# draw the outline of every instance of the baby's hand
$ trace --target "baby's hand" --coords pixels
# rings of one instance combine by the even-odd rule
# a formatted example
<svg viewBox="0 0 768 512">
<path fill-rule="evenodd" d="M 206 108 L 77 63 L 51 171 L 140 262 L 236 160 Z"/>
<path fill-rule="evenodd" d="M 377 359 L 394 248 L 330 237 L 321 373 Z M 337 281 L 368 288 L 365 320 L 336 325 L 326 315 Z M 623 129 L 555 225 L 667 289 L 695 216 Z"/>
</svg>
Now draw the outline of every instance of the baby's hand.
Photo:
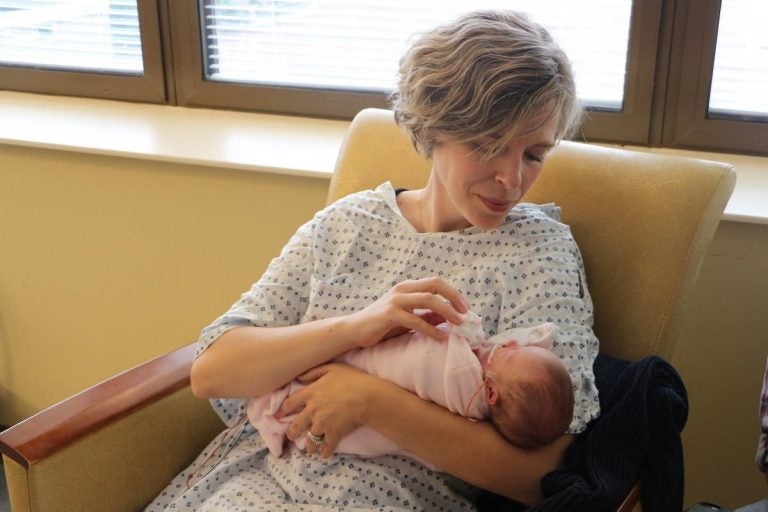
<svg viewBox="0 0 768 512">
<path fill-rule="evenodd" d="M 468 312 L 460 315 L 462 318 L 462 322 L 458 324 L 453 324 L 451 329 L 454 334 L 465 338 L 473 342 L 482 343 L 485 336 L 483 330 L 481 317 L 473 312 L 469 311 Z"/>
<path fill-rule="evenodd" d="M 533 327 L 523 327 L 510 329 L 500 333 L 490 338 L 488 341 L 494 344 L 506 344 L 512 341 L 516 342 L 521 346 L 537 346 L 551 351 L 553 344 L 557 337 L 558 329 L 556 325 L 550 322 L 547 322 Z"/>
</svg>

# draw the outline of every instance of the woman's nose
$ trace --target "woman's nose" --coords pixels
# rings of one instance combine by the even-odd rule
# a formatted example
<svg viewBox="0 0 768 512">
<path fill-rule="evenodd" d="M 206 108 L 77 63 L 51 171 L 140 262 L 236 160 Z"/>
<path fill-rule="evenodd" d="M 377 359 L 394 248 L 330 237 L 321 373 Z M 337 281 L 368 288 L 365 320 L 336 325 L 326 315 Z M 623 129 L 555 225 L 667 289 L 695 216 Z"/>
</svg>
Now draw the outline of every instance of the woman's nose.
<svg viewBox="0 0 768 512">
<path fill-rule="evenodd" d="M 506 158 L 498 164 L 499 166 L 496 172 L 496 181 L 502 184 L 509 189 L 514 189 L 520 186 L 522 179 L 522 163 L 520 158 Z"/>
</svg>

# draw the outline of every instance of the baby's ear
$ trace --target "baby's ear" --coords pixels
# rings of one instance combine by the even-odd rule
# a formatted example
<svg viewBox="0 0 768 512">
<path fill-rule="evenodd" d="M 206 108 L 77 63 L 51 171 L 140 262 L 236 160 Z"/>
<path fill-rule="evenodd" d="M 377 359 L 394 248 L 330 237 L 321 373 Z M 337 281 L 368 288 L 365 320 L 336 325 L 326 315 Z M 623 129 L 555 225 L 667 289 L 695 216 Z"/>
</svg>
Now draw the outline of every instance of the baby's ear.
<svg viewBox="0 0 768 512">
<path fill-rule="evenodd" d="M 485 380 L 486 396 L 486 400 L 489 405 L 494 405 L 498 402 L 499 398 L 499 393 L 497 385 L 493 379 L 487 378 Z"/>
</svg>

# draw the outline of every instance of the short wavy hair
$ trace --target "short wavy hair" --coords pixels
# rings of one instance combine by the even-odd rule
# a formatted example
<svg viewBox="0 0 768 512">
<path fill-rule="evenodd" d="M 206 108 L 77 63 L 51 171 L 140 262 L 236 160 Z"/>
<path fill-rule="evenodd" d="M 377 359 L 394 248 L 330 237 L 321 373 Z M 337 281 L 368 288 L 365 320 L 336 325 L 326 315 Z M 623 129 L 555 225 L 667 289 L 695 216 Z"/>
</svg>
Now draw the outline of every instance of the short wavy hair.
<svg viewBox="0 0 768 512">
<path fill-rule="evenodd" d="M 397 88 L 390 98 L 398 125 L 409 134 L 414 145 L 421 154 L 429 158 L 440 139 L 446 137 L 459 142 L 483 142 L 483 152 L 489 157 L 499 152 L 513 138 L 522 134 L 522 126 L 533 120 L 541 120 L 541 125 L 558 115 L 557 140 L 570 136 L 580 123 L 583 111 L 577 97 L 572 69 L 568 58 L 546 29 L 519 12 L 502 10 L 482 10 L 468 13 L 451 22 L 423 34 L 416 39 L 400 61 Z"/>
</svg>

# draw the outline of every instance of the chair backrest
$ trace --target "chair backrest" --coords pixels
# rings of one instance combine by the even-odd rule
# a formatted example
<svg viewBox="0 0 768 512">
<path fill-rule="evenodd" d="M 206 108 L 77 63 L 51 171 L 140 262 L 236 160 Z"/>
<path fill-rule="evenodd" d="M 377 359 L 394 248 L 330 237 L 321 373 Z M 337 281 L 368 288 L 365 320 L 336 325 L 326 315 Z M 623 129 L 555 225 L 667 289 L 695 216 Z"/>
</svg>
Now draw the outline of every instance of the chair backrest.
<svg viewBox="0 0 768 512">
<path fill-rule="evenodd" d="M 729 164 L 685 158 L 655 155 L 563 141 L 547 159 L 541 175 L 524 200 L 537 203 L 553 202 L 562 207 L 562 221 L 570 225 L 584 258 L 588 284 L 595 308 L 595 332 L 600 340 L 602 353 L 631 360 L 652 354 L 670 357 L 680 323 L 682 307 L 689 295 L 735 182 L 735 172 Z M 395 187 L 418 188 L 424 185 L 431 167 L 429 162 L 418 155 L 407 137 L 396 125 L 391 110 L 367 109 L 358 114 L 352 123 L 340 152 L 328 195 L 329 202 L 359 190 L 372 188 L 389 179 Z"/>
</svg>

